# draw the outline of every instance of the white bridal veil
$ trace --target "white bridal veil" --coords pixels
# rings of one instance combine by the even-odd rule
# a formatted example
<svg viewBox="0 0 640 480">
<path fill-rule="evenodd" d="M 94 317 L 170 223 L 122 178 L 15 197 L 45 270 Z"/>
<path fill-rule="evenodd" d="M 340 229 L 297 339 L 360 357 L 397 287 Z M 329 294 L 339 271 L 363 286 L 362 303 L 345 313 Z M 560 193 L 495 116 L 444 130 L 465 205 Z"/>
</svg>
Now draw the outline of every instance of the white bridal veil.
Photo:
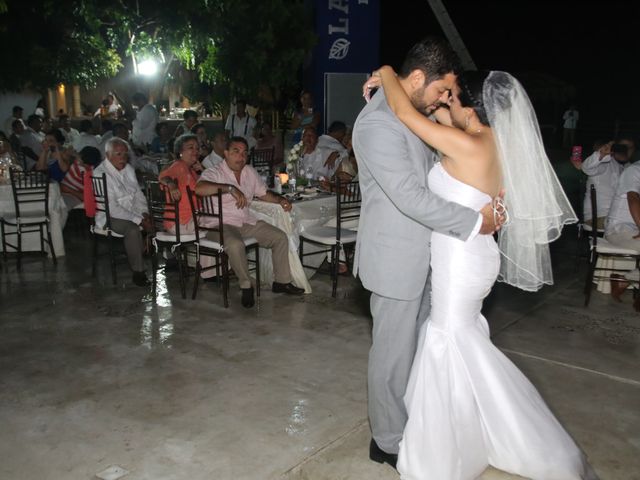
<svg viewBox="0 0 640 480">
<path fill-rule="evenodd" d="M 576 223 L 577 219 L 545 152 L 535 112 L 523 87 L 516 79 L 506 72 L 492 71 L 483 84 L 483 102 L 497 145 L 502 167 L 504 187 L 506 191 L 504 201 L 509 213 L 509 222 L 500 230 L 498 243 L 502 256 L 501 268 L 498 280 L 528 291 L 536 291 L 544 284 L 553 284 L 553 279 L 549 249 L 549 243 L 559 238 L 563 225 L 570 223 Z"/>
</svg>

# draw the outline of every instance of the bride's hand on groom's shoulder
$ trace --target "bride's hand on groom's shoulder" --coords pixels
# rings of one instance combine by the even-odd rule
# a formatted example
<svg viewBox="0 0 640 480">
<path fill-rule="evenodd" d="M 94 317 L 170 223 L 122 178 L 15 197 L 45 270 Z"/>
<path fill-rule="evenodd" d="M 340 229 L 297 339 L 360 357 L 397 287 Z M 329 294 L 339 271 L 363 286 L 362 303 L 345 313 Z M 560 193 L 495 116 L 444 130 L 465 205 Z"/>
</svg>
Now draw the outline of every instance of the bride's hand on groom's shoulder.
<svg viewBox="0 0 640 480">
<path fill-rule="evenodd" d="M 363 96 L 367 102 L 370 101 L 371 93 L 376 89 L 382 86 L 382 80 L 380 72 L 383 70 L 389 70 L 395 74 L 391 66 L 383 65 L 377 70 L 373 71 L 370 77 L 364 83 L 362 88 Z"/>
</svg>

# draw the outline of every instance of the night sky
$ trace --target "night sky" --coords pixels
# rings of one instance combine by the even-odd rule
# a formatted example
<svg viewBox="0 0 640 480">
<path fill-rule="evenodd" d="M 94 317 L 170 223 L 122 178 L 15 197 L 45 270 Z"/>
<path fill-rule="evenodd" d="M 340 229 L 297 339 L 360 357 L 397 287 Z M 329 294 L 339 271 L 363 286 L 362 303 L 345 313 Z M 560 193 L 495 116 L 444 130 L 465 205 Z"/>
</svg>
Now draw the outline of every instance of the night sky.
<svg viewBox="0 0 640 480">
<path fill-rule="evenodd" d="M 511 0 L 442 0 L 478 68 L 509 71 L 516 76 L 533 72 L 547 73 L 574 86 L 577 92 L 576 103 L 585 122 L 594 122 L 618 118 L 628 121 L 640 122 L 640 75 L 640 2 L 619 0 L 595 2 Z M 427 0 L 382 0 L 381 61 L 397 67 L 402 61 L 404 54 L 414 42 L 431 33 L 443 34 Z"/>
</svg>

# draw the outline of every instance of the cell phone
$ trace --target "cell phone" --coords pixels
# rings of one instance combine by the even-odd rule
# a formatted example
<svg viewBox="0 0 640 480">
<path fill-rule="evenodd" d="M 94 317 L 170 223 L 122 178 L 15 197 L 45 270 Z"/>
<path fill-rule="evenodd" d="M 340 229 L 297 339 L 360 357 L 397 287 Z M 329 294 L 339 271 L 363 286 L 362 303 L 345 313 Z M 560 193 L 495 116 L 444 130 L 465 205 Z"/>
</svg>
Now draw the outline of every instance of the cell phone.
<svg viewBox="0 0 640 480">
<path fill-rule="evenodd" d="M 56 147 L 54 146 L 50 146 L 49 149 L 50 152 L 53 153 L 56 151 Z"/>
<path fill-rule="evenodd" d="M 629 154 L 628 153 L 628 146 L 624 144 L 616 144 L 614 143 L 611 147 L 611 153 L 617 153 L 625 155 Z"/>
</svg>

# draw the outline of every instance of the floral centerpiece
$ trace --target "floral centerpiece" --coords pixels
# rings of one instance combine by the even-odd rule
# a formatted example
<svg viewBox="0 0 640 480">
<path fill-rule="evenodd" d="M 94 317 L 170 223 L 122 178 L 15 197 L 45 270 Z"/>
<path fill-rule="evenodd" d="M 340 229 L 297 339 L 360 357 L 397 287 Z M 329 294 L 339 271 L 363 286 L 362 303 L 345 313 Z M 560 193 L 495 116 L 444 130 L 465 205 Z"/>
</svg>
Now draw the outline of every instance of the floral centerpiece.
<svg viewBox="0 0 640 480">
<path fill-rule="evenodd" d="M 301 140 L 291 148 L 286 159 L 286 169 L 290 179 L 295 179 L 297 185 L 306 185 L 307 180 L 305 176 L 305 172 L 301 161 L 303 156 L 303 143 Z"/>
<path fill-rule="evenodd" d="M 300 160 L 303 154 L 303 143 L 304 142 L 300 141 L 291 148 L 288 154 L 286 162 L 286 169 L 290 174 L 294 169 L 294 167 L 297 167 Z"/>
</svg>

